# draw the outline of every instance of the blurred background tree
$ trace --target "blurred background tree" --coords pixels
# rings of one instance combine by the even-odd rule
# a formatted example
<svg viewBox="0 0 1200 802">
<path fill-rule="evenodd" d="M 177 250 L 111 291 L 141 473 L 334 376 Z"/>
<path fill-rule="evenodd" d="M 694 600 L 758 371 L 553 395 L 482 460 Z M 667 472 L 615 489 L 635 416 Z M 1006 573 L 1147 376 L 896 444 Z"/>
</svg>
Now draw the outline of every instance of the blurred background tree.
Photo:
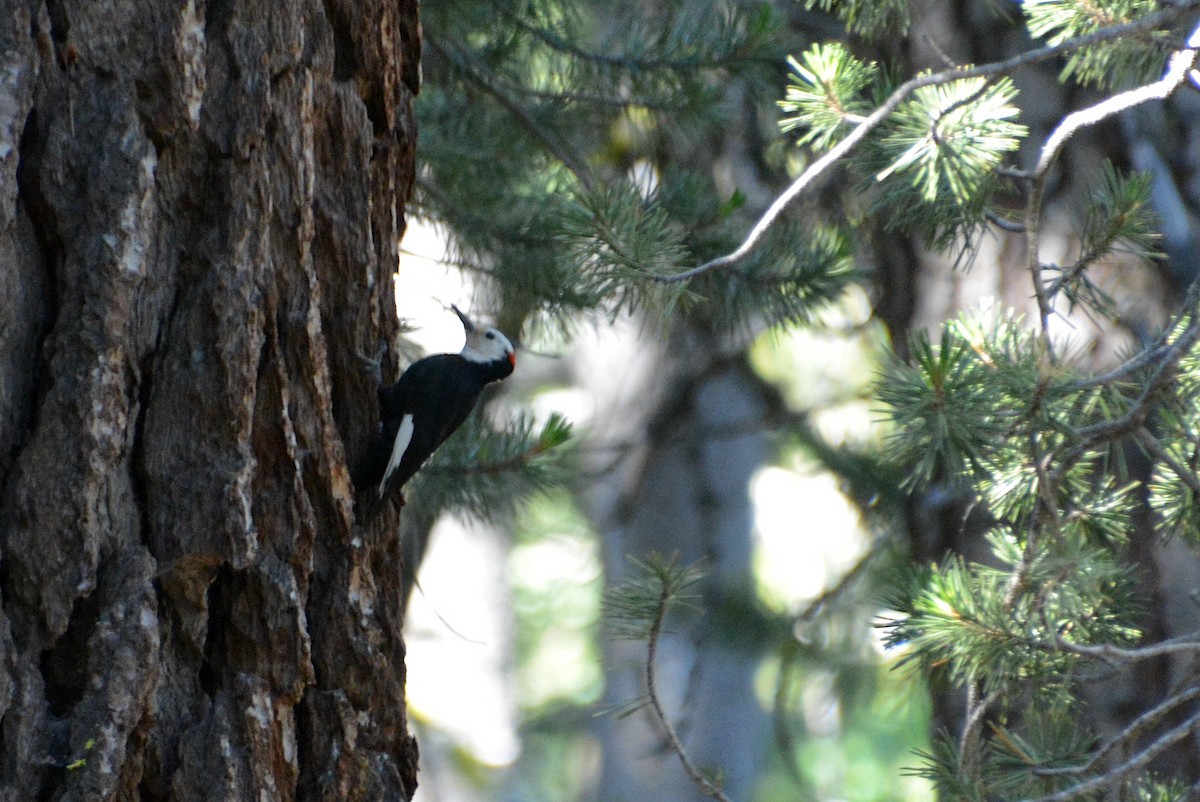
<svg viewBox="0 0 1200 802">
<path fill-rule="evenodd" d="M 425 50 L 416 209 L 449 239 L 448 260 L 475 291 L 475 305 L 528 345 L 509 404 L 564 412 L 576 425 L 572 451 L 549 472 L 537 454 L 565 434 L 556 420 L 519 420 L 513 441 L 463 437 L 415 482 L 403 520 L 405 549 L 418 564 L 443 511 L 484 513 L 498 528 L 458 543 L 442 573 L 457 585 L 439 597 L 432 574 L 421 581 L 439 615 L 464 591 L 465 548 L 505 562 L 491 577 L 512 582 L 488 604 L 514 603 L 515 690 L 493 685 L 515 708 L 510 747 L 489 758 L 427 722 L 420 798 L 668 800 L 700 797 L 644 702 L 645 642 L 605 638 L 599 611 L 602 588 L 621 585 L 634 559 L 660 553 L 703 568 L 694 607 L 675 610 L 658 645 L 659 696 L 689 755 L 735 799 L 905 799 L 1081 797 L 1101 787 L 1172 799 L 1199 779 L 1191 685 L 1199 564 L 1188 536 L 1195 531 L 1195 430 L 1190 392 L 1200 146 L 1195 78 L 1185 46 L 1199 3 L 1061 2 L 500 3 L 461 1 L 422 8 Z M 401 261 L 401 298 L 415 292 L 416 260 Z M 467 476 L 452 469 L 482 463 L 522 468 Z M 766 214 L 762 238 L 738 247 Z"/>
</svg>

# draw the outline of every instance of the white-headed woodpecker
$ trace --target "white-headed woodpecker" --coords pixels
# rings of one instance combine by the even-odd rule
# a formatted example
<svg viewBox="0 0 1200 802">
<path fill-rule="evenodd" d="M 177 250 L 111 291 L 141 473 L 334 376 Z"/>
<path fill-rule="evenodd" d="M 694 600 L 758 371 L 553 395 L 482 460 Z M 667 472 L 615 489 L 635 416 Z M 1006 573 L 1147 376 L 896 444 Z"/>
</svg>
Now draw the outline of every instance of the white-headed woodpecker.
<svg viewBox="0 0 1200 802">
<path fill-rule="evenodd" d="M 434 452 L 469 417 L 485 385 L 508 377 L 515 368 L 515 351 L 507 337 L 494 327 L 475 324 L 456 307 L 451 306 L 465 328 L 466 341 L 461 353 L 429 355 L 412 364 L 391 387 L 379 389 L 381 432 L 354 476 L 355 492 L 381 501 L 408 481 Z"/>
</svg>

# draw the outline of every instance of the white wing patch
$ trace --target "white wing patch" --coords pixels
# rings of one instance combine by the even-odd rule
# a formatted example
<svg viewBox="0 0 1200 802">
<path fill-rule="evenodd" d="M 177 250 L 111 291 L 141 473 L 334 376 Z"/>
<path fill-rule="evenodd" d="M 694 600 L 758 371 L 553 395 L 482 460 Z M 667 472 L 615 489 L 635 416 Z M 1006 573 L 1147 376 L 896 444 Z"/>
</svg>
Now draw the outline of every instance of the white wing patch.
<svg viewBox="0 0 1200 802">
<path fill-rule="evenodd" d="M 382 498 L 387 481 L 399 465 L 412 437 L 414 429 L 413 414 L 405 414 L 398 429 L 394 442 L 392 452 L 378 489 L 378 496 Z"/>
</svg>

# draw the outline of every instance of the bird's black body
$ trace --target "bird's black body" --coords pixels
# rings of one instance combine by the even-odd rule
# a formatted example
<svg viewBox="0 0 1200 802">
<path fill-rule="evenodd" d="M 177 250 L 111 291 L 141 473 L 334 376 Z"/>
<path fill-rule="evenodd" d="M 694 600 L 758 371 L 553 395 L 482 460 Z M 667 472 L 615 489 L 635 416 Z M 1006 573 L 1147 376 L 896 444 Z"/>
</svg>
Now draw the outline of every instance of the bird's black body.
<svg viewBox="0 0 1200 802">
<path fill-rule="evenodd" d="M 489 327 L 476 327 L 456 309 L 467 331 L 467 345 L 460 354 L 434 354 L 413 363 L 393 386 L 379 389 L 381 432 L 353 477 L 357 493 L 374 495 L 376 501 L 381 501 L 408 481 L 434 452 L 468 418 L 486 385 L 510 376 L 514 369 L 515 357 L 511 345 L 503 334 Z"/>
</svg>

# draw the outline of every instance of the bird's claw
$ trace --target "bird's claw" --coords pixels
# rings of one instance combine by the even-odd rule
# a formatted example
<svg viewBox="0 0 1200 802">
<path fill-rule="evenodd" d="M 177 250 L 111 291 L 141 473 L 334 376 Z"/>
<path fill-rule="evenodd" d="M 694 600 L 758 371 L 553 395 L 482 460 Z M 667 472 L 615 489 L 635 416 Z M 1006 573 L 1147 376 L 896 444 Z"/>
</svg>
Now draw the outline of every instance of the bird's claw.
<svg viewBox="0 0 1200 802">
<path fill-rule="evenodd" d="M 382 364 L 383 358 L 388 350 L 388 346 L 386 342 L 381 342 L 374 357 L 369 356 L 360 351 L 356 351 L 357 358 L 364 364 L 375 380 L 377 385 L 382 385 Z"/>
</svg>

